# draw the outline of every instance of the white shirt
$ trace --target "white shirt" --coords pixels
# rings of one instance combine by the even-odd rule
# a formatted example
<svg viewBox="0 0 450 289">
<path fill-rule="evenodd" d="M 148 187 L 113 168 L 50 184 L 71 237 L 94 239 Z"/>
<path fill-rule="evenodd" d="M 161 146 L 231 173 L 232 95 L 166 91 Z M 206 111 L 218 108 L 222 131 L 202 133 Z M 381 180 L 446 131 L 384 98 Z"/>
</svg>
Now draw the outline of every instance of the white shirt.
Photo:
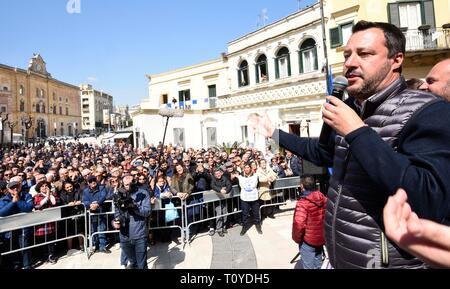
<svg viewBox="0 0 450 289">
<path fill-rule="evenodd" d="M 258 200 L 259 198 L 257 187 L 258 183 L 258 176 L 254 173 L 251 177 L 238 176 L 239 182 L 239 184 L 241 188 L 240 196 L 241 200 L 249 202 Z"/>
</svg>

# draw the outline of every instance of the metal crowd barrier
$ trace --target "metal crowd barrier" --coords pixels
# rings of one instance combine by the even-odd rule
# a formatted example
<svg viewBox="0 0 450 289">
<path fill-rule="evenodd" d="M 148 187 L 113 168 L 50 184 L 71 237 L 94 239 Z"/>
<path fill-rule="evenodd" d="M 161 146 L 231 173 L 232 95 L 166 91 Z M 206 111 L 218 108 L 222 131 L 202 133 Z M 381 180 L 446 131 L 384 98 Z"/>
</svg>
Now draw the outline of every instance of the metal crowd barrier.
<svg viewBox="0 0 450 289">
<path fill-rule="evenodd" d="M 105 238 L 106 243 L 106 236 L 99 236 L 106 234 L 118 234 L 120 231 L 114 228 L 112 224 L 114 219 L 115 212 L 115 208 L 114 204 L 112 200 L 106 200 L 101 206 L 105 212 L 97 213 L 93 213 L 88 210 L 88 225 L 87 229 L 89 230 L 89 251 L 88 255 L 89 257 L 93 254 L 94 250 L 93 245 L 94 247 L 94 239 L 99 237 Z M 93 224 L 97 224 L 97 230 L 93 231 Z M 99 226 L 105 226 L 104 230 L 99 229 Z"/>
<path fill-rule="evenodd" d="M 149 230 L 159 230 L 164 229 L 177 228 L 180 230 L 181 238 L 184 242 L 185 238 L 184 237 L 185 219 L 183 214 L 184 212 L 183 207 L 184 203 L 178 196 L 174 196 L 169 199 L 156 199 L 156 203 L 152 206 L 151 217 L 149 221 Z M 167 223 L 165 215 L 167 210 L 177 210 L 178 216 L 175 220 L 168 222 Z M 163 203 L 167 200 L 171 200 L 170 201 L 175 204 L 173 208 L 166 208 Z"/>
<path fill-rule="evenodd" d="M 282 205 L 286 205 L 288 200 L 295 201 L 299 200 L 300 194 L 299 190 L 300 184 L 300 178 L 299 176 L 293 177 L 278 179 L 274 182 L 272 187 L 269 192 L 271 197 L 271 199 L 267 201 L 261 201 L 264 203 L 260 207 L 260 217 L 261 215 L 261 210 L 265 207 L 278 206 Z"/>
<path fill-rule="evenodd" d="M 89 239 L 89 252 L 88 256 L 90 257 L 94 251 L 94 238 L 107 238 L 101 234 L 119 234 L 120 230 L 115 229 L 112 224 L 116 213 L 113 201 L 109 200 L 103 203 L 102 206 L 104 211 L 100 213 L 92 213 L 88 211 L 89 219 L 88 217 Z M 165 212 L 172 209 L 163 207 L 162 203 L 164 199 L 157 199 L 155 205 L 152 205 L 151 212 L 151 218 L 149 218 L 149 230 L 156 230 L 172 228 L 176 228 L 180 229 L 182 239 L 184 242 L 184 226 L 183 207 L 183 203 L 178 197 L 174 196 L 171 200 L 179 203 L 179 205 L 174 207 L 177 211 L 179 216 L 176 220 L 169 222 L 165 222 Z M 92 224 L 97 224 L 97 230 L 93 230 Z M 154 227 L 152 220 L 156 220 L 156 224 Z M 181 224 L 179 224 L 179 220 L 181 220 Z M 111 207 L 108 210 L 107 207 Z"/>
<path fill-rule="evenodd" d="M 75 206 L 69 205 L 51 208 L 40 211 L 36 211 L 29 213 L 23 213 L 0 218 L 0 234 L 8 235 L 3 239 L 6 244 L 2 247 L 7 250 L 0 252 L 3 256 L 23 251 L 77 237 L 83 237 L 83 246 L 86 253 L 87 242 L 85 230 L 79 230 L 78 222 L 82 222 L 84 229 L 86 229 L 87 224 L 86 215 L 86 208 L 83 204 Z M 52 222 L 55 226 L 55 231 L 51 236 L 45 235 L 43 242 L 37 242 L 35 234 L 37 227 L 44 226 L 45 231 Z M 18 232 L 22 239 L 26 238 L 28 244 L 19 245 L 19 240 L 15 238 Z M 74 232 L 69 232 L 69 226 L 72 222 L 74 226 Z"/>
<path fill-rule="evenodd" d="M 233 191 L 229 194 L 221 194 L 214 191 L 205 191 L 191 194 L 190 199 L 203 193 L 203 201 L 199 203 L 188 204 L 189 199 L 184 201 L 184 205 L 185 231 L 186 240 L 190 241 L 190 229 L 192 225 L 219 218 L 235 214 L 241 213 L 240 204 L 240 191 L 238 186 L 233 186 Z M 265 207 L 284 205 L 286 205 L 288 200 L 296 201 L 299 197 L 300 176 L 287 178 L 277 179 L 273 184 L 272 189 L 270 189 L 271 199 L 270 201 L 263 201 L 263 203 L 260 207 L 260 217 L 261 215 L 261 209 Z M 217 214 L 215 207 L 221 205 L 229 203 L 231 199 L 231 211 L 228 205 L 228 214 Z M 237 199 L 238 202 L 235 210 L 233 201 Z M 187 213 L 191 209 L 191 214 Z M 192 215 L 191 220 L 189 220 L 190 215 Z M 197 208 L 198 213 L 195 212 Z"/>
<path fill-rule="evenodd" d="M 186 227 L 184 229 L 186 238 L 186 242 L 190 240 L 190 230 L 191 226 L 203 222 L 220 218 L 231 215 L 237 214 L 242 212 L 240 208 L 240 191 L 238 186 L 233 186 L 232 191 L 228 194 L 223 194 L 212 191 L 213 190 L 194 193 L 190 195 L 189 199 L 184 201 L 184 215 Z M 221 206 L 226 205 L 228 214 L 217 214 L 215 208 L 220 205 Z M 192 199 L 199 195 L 203 195 L 203 201 L 198 203 L 196 202 L 192 203 Z M 234 206 L 234 200 L 238 200 L 236 208 Z M 231 211 L 228 205 L 231 202 Z M 187 203 L 190 201 L 190 204 Z"/>
</svg>

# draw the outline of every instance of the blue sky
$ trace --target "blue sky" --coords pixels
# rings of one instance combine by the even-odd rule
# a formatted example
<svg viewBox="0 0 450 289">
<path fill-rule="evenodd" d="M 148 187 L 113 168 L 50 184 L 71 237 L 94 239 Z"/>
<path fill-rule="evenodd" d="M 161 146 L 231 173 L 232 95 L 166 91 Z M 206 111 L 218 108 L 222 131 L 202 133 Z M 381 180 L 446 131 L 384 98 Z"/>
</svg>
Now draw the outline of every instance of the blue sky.
<svg viewBox="0 0 450 289">
<path fill-rule="evenodd" d="M 29 58 L 35 53 L 40 53 L 47 64 L 47 69 L 55 78 L 72 84 L 91 83 L 98 89 L 113 94 L 116 104 L 138 104 L 141 99 L 148 97 L 147 80 L 144 74 L 154 74 L 216 58 L 227 49 L 227 43 L 256 29 L 259 15 L 263 9 L 267 9 L 268 23 L 274 22 L 298 10 L 299 4 L 297 0 L 230 0 L 226 1 L 200 0 L 127 0 L 0 0 L 0 34 L 1 38 L 0 53 L 0 63 L 27 69 Z M 68 13 L 66 8 L 68 1 L 80 1 L 81 13 Z M 300 6 L 312 5 L 316 0 L 301 0 Z"/>
</svg>

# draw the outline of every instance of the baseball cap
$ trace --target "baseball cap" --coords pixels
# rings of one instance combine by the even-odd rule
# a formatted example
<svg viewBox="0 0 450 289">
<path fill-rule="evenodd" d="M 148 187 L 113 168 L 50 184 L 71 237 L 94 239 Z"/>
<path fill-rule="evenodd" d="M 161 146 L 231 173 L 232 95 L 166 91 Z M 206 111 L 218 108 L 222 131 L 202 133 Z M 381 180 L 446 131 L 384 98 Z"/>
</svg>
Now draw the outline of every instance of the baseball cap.
<svg viewBox="0 0 450 289">
<path fill-rule="evenodd" d="M 10 189 L 17 187 L 20 183 L 16 181 L 12 181 L 7 184 L 7 188 Z"/>
</svg>

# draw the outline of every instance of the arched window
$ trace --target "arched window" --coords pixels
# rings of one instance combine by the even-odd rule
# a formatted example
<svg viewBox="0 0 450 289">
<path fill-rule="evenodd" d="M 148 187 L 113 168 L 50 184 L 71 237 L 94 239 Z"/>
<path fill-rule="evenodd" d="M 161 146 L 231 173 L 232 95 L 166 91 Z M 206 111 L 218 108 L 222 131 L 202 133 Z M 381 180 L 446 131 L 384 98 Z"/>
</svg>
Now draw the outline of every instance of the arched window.
<svg viewBox="0 0 450 289">
<path fill-rule="evenodd" d="M 53 109 L 53 114 L 57 114 L 56 104 L 55 106 L 54 104 Z"/>
<path fill-rule="evenodd" d="M 276 79 L 280 79 L 285 78 L 291 76 L 291 72 L 290 55 L 288 48 L 284 47 L 280 48 L 282 49 L 279 49 L 276 55 L 275 61 L 275 65 Z"/>
<path fill-rule="evenodd" d="M 35 108 L 37 113 L 40 113 L 40 105 L 38 104 L 36 104 Z"/>
<path fill-rule="evenodd" d="M 255 67 L 256 69 L 256 82 L 259 83 L 267 82 L 269 79 L 268 70 L 267 59 L 266 55 L 262 54 L 257 58 Z"/>
<path fill-rule="evenodd" d="M 245 60 L 241 62 L 240 66 L 239 64 L 238 75 L 238 85 L 239 87 L 248 86 L 249 84 L 249 77 L 248 62 Z"/>
<path fill-rule="evenodd" d="M 69 109 L 70 108 L 66 107 L 66 115 L 69 115 Z"/>
<path fill-rule="evenodd" d="M 301 44 L 299 52 L 299 61 L 300 73 L 305 73 L 318 70 L 318 69 L 317 46 L 315 40 L 311 38 L 308 38 Z"/>
<path fill-rule="evenodd" d="M 46 113 L 45 104 L 46 103 L 42 103 L 41 106 L 41 111 L 42 113 Z"/>
<path fill-rule="evenodd" d="M 22 85 L 20 85 L 19 89 L 19 93 L 22 97 L 24 94 L 24 86 Z"/>
<path fill-rule="evenodd" d="M 20 109 L 19 107 L 20 112 L 24 112 L 25 110 L 25 104 L 24 100 L 20 100 Z"/>
<path fill-rule="evenodd" d="M 62 111 L 62 107 L 60 105 L 59 110 L 59 114 L 62 115 L 63 114 Z"/>
</svg>

